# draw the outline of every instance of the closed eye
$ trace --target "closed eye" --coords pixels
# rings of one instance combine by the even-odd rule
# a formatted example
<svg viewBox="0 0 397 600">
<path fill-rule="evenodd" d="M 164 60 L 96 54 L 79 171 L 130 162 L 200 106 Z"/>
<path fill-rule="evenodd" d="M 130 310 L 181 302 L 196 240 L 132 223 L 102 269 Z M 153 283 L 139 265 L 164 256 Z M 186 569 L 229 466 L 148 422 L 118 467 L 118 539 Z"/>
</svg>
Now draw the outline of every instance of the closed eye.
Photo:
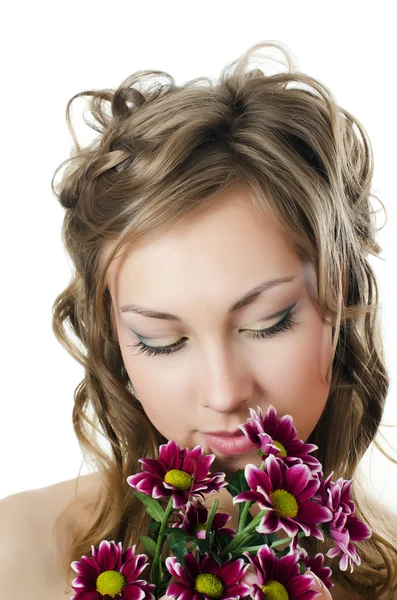
<svg viewBox="0 0 397 600">
<path fill-rule="evenodd" d="M 292 306 L 284 312 L 284 317 L 275 325 L 269 328 L 258 330 L 240 330 L 247 332 L 248 337 L 255 339 L 261 339 L 271 337 L 280 333 L 280 332 L 289 330 L 294 328 L 297 323 L 290 312 L 295 305 Z M 172 344 L 167 346 L 152 347 L 140 341 L 136 344 L 127 344 L 127 347 L 137 348 L 139 353 L 143 353 L 149 356 L 154 356 L 164 354 L 170 354 L 176 352 L 185 346 L 185 340 L 188 338 L 182 338 Z"/>
</svg>

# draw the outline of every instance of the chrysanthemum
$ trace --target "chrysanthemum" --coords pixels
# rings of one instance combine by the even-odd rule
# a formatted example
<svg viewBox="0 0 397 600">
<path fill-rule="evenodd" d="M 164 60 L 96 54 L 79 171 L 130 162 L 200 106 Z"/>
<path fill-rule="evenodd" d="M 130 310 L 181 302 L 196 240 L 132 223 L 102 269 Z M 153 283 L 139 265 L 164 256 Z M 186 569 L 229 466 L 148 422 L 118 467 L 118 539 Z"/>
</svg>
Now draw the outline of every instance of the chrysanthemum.
<svg viewBox="0 0 397 600">
<path fill-rule="evenodd" d="M 79 561 L 72 561 L 71 566 L 78 575 L 72 582 L 72 588 L 76 593 L 72 596 L 73 600 L 102 600 L 102 598 L 110 598 L 126 600 L 155 600 L 153 593 L 155 586 L 138 577 L 149 563 L 145 554 L 135 555 L 135 545 L 123 552 L 121 541 L 116 545 L 114 541 L 103 540 L 100 544 L 98 549 L 92 545 L 92 557 L 83 556 Z"/>
<path fill-rule="evenodd" d="M 342 554 L 339 564 L 340 569 L 345 571 L 349 565 L 351 573 L 353 571 L 354 563 L 359 566 L 361 563 L 361 559 L 357 552 L 353 542 L 357 542 L 362 541 L 371 537 L 371 530 L 361 521 L 354 515 L 347 515 L 342 513 L 340 508 L 329 525 L 327 522 L 327 527 L 332 538 L 336 545 L 327 552 L 327 556 L 333 558 Z"/>
<path fill-rule="evenodd" d="M 320 478 L 320 486 L 318 494 L 321 494 L 321 501 L 333 512 L 337 511 L 340 506 L 345 514 L 353 514 L 355 511 L 355 505 L 350 496 L 353 479 L 347 480 L 339 477 L 334 483 L 332 479 L 334 472 L 332 472 L 326 479 Z"/>
<path fill-rule="evenodd" d="M 350 498 L 350 493 L 352 484 L 352 480 L 345 480 L 339 477 L 334 483 L 332 480 L 333 471 L 321 484 L 317 497 L 322 500 L 323 504 L 331 510 L 333 515 L 331 521 L 327 523 L 325 528 L 327 535 L 333 539 L 336 545 L 327 552 L 327 556 L 333 558 L 342 554 L 339 564 L 340 569 L 344 571 L 349 566 L 352 572 L 354 564 L 360 565 L 361 560 L 352 542 L 362 541 L 371 537 L 371 530 L 361 521 L 354 515 L 355 509 L 354 503 Z"/>
<path fill-rule="evenodd" d="M 233 499 L 233 503 L 245 501 L 257 501 L 261 509 L 269 509 L 256 529 L 258 533 L 272 533 L 284 528 L 288 535 L 294 538 L 298 532 L 300 527 L 307 536 L 311 535 L 323 541 L 324 535 L 317 525 L 332 520 L 332 513 L 329 508 L 323 506 L 312 500 L 319 487 L 320 481 L 305 464 L 298 464 L 289 468 L 273 455 L 269 455 L 265 462 L 264 471 L 251 464 L 246 465 L 244 473 L 250 490 L 236 495 Z M 294 541 L 292 548 L 296 545 Z"/>
<path fill-rule="evenodd" d="M 310 558 L 308 554 L 304 548 L 298 546 L 297 550 L 299 553 L 299 561 L 303 562 L 305 566 L 311 570 L 324 584 L 330 590 L 334 585 L 330 580 L 332 573 L 331 569 L 329 567 L 323 566 L 324 556 L 322 553 L 317 553 L 314 558 Z"/>
<path fill-rule="evenodd" d="M 220 566 L 212 556 L 207 553 L 199 556 L 198 561 L 191 553 L 187 553 L 184 558 L 184 568 L 175 557 L 167 557 L 165 563 L 169 572 L 177 580 L 169 585 L 166 591 L 167 596 L 183 600 L 225 600 L 238 599 L 247 595 L 250 590 L 250 586 L 240 582 L 249 566 L 242 558 L 235 560 L 230 559 Z"/>
<path fill-rule="evenodd" d="M 182 528 L 188 536 L 194 535 L 201 539 L 205 539 L 205 532 L 208 515 L 208 509 L 194 498 L 190 501 L 189 501 L 183 511 L 178 511 L 175 515 L 178 521 L 172 526 Z M 225 524 L 231 519 L 231 515 L 227 513 L 216 513 L 211 524 L 211 529 L 220 534 L 228 535 L 232 538 L 235 537 L 236 533 L 233 529 L 225 527 Z"/>
<path fill-rule="evenodd" d="M 204 493 L 208 494 L 226 486 L 225 472 L 210 473 L 209 468 L 215 458 L 215 454 L 204 455 L 202 446 L 198 445 L 191 451 L 187 448 L 181 450 L 174 440 L 159 446 L 159 459 L 139 458 L 143 472 L 128 477 L 127 481 L 130 486 L 143 493 L 156 499 L 169 496 L 173 496 L 173 507 L 178 508 L 186 504 L 190 497 L 201 497 L 204 501 Z"/>
<path fill-rule="evenodd" d="M 252 583 L 251 596 L 254 600 L 311 600 L 320 594 L 310 588 L 313 582 L 312 576 L 308 574 L 301 574 L 298 562 L 298 552 L 286 555 L 278 559 L 274 551 L 266 545 L 263 545 L 254 557 L 248 552 L 243 553 L 248 559 L 255 569 L 258 579 L 258 583 Z"/>
<path fill-rule="evenodd" d="M 259 406 L 257 406 L 258 411 L 256 412 L 250 407 L 250 417 L 245 425 L 240 425 L 240 429 L 245 433 L 246 437 L 262 451 L 264 459 L 270 454 L 274 454 L 281 458 L 289 466 L 300 463 L 306 464 L 310 468 L 312 472 L 316 473 L 321 470 L 321 463 L 315 458 L 309 454 L 318 448 L 316 445 L 305 443 L 296 437 L 297 433 L 292 421 L 292 417 L 288 415 L 278 418 L 275 408 L 270 404 L 265 417 Z"/>
</svg>

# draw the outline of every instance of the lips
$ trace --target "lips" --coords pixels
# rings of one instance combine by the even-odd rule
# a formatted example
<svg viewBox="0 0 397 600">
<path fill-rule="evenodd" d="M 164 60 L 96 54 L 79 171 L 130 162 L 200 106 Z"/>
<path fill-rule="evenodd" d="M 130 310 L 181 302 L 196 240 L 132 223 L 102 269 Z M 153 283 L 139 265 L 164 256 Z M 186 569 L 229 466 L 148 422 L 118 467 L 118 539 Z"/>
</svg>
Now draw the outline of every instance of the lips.
<svg viewBox="0 0 397 600">
<path fill-rule="evenodd" d="M 232 432 L 224 431 L 218 431 L 208 432 L 207 434 L 212 436 L 229 437 L 236 437 L 243 434 L 242 430 L 239 428 Z"/>
<path fill-rule="evenodd" d="M 240 429 L 239 432 L 234 434 L 232 433 L 228 433 L 221 435 L 215 435 L 214 433 L 208 434 L 204 433 L 207 443 L 211 450 L 218 454 L 231 455 L 237 455 L 246 453 L 253 450 L 255 446 L 244 434 Z"/>
</svg>

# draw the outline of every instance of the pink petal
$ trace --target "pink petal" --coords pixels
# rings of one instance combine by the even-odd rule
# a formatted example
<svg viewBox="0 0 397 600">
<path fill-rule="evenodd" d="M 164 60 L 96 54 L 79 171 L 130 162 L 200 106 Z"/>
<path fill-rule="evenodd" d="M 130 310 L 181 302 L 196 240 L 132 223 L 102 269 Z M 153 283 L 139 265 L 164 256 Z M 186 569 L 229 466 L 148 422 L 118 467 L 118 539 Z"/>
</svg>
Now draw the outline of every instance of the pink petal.
<svg viewBox="0 0 397 600">
<path fill-rule="evenodd" d="M 275 409 L 273 405 L 270 404 L 267 410 L 267 412 L 264 418 L 263 423 L 263 428 L 264 432 L 269 433 L 272 437 L 275 432 L 277 428 L 278 423 L 277 414 Z"/>
<path fill-rule="evenodd" d="M 192 589 L 185 589 L 185 591 L 179 596 L 179 600 L 193 600 L 193 599 L 195 596 L 196 595 Z"/>
<path fill-rule="evenodd" d="M 258 501 L 264 498 L 260 493 L 253 491 L 245 491 L 247 492 L 242 492 L 233 497 L 233 504 L 235 504 L 239 502 L 248 501 Z"/>
<path fill-rule="evenodd" d="M 124 574 L 128 582 L 136 581 L 145 568 L 147 568 L 148 565 L 146 556 L 142 554 L 133 557 L 129 560 L 124 563 L 120 568 L 120 572 Z"/>
<path fill-rule="evenodd" d="M 182 452 L 178 445 L 172 440 L 165 444 L 160 445 L 159 459 L 166 465 L 167 471 L 174 469 L 179 469 L 182 461 Z"/>
<path fill-rule="evenodd" d="M 96 578 L 97 578 L 101 571 L 96 561 L 92 557 L 82 556 L 79 561 L 73 561 L 71 564 L 73 569 L 80 575 L 86 577 L 93 578 L 96 582 Z"/>
<path fill-rule="evenodd" d="M 299 498 L 298 498 L 300 503 L 309 499 L 313 497 L 317 491 L 320 485 L 320 481 L 318 479 L 312 478 L 307 484 L 304 490 L 302 490 L 299 494 Z"/>
<path fill-rule="evenodd" d="M 300 493 L 304 490 L 313 476 L 310 470 L 305 464 L 298 465 L 293 466 L 288 469 L 285 475 L 286 489 L 291 492 L 293 496 L 298 497 Z"/>
<path fill-rule="evenodd" d="M 172 582 L 168 587 L 166 591 L 166 595 L 170 597 L 178 596 L 183 593 L 187 590 L 186 586 L 185 586 L 179 582 Z"/>
<path fill-rule="evenodd" d="M 282 575 L 286 582 L 292 578 L 300 573 L 300 570 L 297 562 L 298 558 L 298 554 L 294 552 L 295 553 L 289 554 L 284 556 L 279 559 L 277 565 L 278 573 Z"/>
<path fill-rule="evenodd" d="M 300 503 L 297 517 L 301 520 L 308 523 L 313 523 L 317 524 L 330 521 L 332 518 L 332 513 L 329 509 L 314 502 L 314 501 L 309 500 L 304 502 Z"/>
<path fill-rule="evenodd" d="M 270 509 L 264 516 L 261 520 L 259 526 L 255 529 L 259 533 L 272 533 L 276 531 L 282 527 L 281 523 L 279 518 L 274 510 Z"/>
<path fill-rule="evenodd" d="M 75 595 L 71 597 L 74 599 L 72 600 L 102 600 L 103 598 L 102 594 L 99 593 L 95 591 L 90 591 L 85 590 L 81 591 L 77 591 Z"/>
<path fill-rule="evenodd" d="M 273 438 L 282 443 L 285 447 L 292 443 L 297 433 L 292 421 L 292 417 L 289 415 L 285 415 L 279 419 L 278 425 L 277 432 L 274 433 Z"/>
<path fill-rule="evenodd" d="M 270 491 L 282 488 L 283 480 L 282 464 L 285 468 L 285 464 L 280 461 L 271 453 L 266 460 L 266 467 L 265 467 L 269 477 L 271 483 L 271 487 L 267 487 Z"/>
<path fill-rule="evenodd" d="M 165 560 L 166 567 L 169 572 L 173 577 L 177 578 L 181 578 L 182 574 L 182 568 L 179 562 L 176 557 L 167 557 Z"/>
<path fill-rule="evenodd" d="M 212 522 L 212 528 L 215 530 L 223 528 L 230 519 L 231 515 L 227 513 L 216 513 Z"/>
<path fill-rule="evenodd" d="M 251 588 L 252 587 L 244 583 L 239 583 L 239 584 L 228 586 L 224 593 L 223 597 L 226 599 L 227 598 L 236 598 L 243 597 L 249 594 Z"/>
<path fill-rule="evenodd" d="M 145 598 L 146 594 L 143 589 L 138 586 L 133 584 L 130 584 L 125 586 L 122 590 L 122 595 L 123 599 L 128 600 L 142 600 Z"/>
<path fill-rule="evenodd" d="M 114 545 L 107 540 L 103 540 L 100 544 L 98 552 L 97 562 L 102 571 L 111 570 L 115 570 L 117 565 L 117 561 L 118 555 Z"/>
<path fill-rule="evenodd" d="M 302 596 L 306 592 L 310 589 L 313 584 L 313 579 L 312 575 L 308 574 L 299 574 L 291 579 L 288 583 L 288 591 L 289 595 L 293 598 Z M 306 600 L 306 596 L 304 596 L 305 600 Z"/>
<path fill-rule="evenodd" d="M 157 459 L 143 458 L 139 460 L 143 468 L 143 470 L 161 479 L 163 479 L 167 470 L 162 462 Z"/>
<path fill-rule="evenodd" d="M 288 536 L 293 537 L 298 533 L 299 529 L 297 525 L 295 520 L 289 517 L 285 517 L 287 518 L 280 519 L 281 525 L 284 529 L 288 535 Z"/>
<path fill-rule="evenodd" d="M 249 566 L 249 564 L 244 562 L 242 558 L 229 563 L 229 562 L 223 564 L 219 570 L 218 575 L 223 582 L 228 586 L 235 583 L 236 581 L 240 579 Z"/>
<path fill-rule="evenodd" d="M 245 478 L 248 484 L 252 491 L 256 491 L 259 486 L 272 491 L 273 489 L 272 484 L 268 475 L 259 468 L 252 464 L 246 464 L 244 472 Z"/>
<path fill-rule="evenodd" d="M 346 527 L 348 530 L 352 541 L 361 541 L 367 539 L 371 536 L 371 530 L 361 521 L 357 517 L 353 516 L 347 516 Z"/>
</svg>

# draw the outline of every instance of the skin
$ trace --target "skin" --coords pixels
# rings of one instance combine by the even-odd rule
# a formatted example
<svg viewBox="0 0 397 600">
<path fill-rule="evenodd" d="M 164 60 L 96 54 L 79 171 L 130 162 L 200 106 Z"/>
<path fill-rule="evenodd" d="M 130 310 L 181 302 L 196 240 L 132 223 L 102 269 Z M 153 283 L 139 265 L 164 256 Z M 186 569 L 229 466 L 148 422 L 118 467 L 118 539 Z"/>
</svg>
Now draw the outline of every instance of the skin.
<svg viewBox="0 0 397 600">
<path fill-rule="evenodd" d="M 178 226 L 122 254 L 111 263 L 107 280 L 115 311 L 115 326 L 125 367 L 139 399 L 150 421 L 169 440 L 175 440 L 181 448 L 203 445 L 205 453 L 212 453 L 202 433 L 220 430 L 234 430 L 249 417 L 249 407 L 260 406 L 265 414 L 269 404 L 273 404 L 279 416 L 291 414 L 300 439 L 306 440 L 319 420 L 330 392 L 325 373 L 331 359 L 332 326 L 322 322 L 317 299 L 317 283 L 314 268 L 302 261 L 278 225 L 253 207 L 248 186 L 240 185 L 219 198 L 215 206 L 207 207 Z M 268 289 L 249 305 L 228 316 L 228 308 L 248 291 L 263 281 L 296 274 L 294 281 Z M 211 471 L 224 471 L 227 476 L 249 463 L 259 465 L 259 458 L 256 450 L 240 456 L 216 456 Z M 268 338 L 253 339 L 246 330 L 258 330 L 271 327 L 281 321 L 284 311 L 293 305 L 290 315 L 296 322 L 292 330 L 282 331 Z M 136 333 L 150 346 L 166 346 L 184 338 L 186 346 L 168 355 L 149 356 L 129 346 L 140 343 Z M 119 310 L 122 306 L 130 303 L 177 315 L 183 322 L 161 320 Z M 230 495 L 221 489 L 219 506 L 231 514 L 236 525 L 237 507 L 232 505 Z"/>
<path fill-rule="evenodd" d="M 115 311 L 114 325 L 126 370 L 148 418 L 168 440 L 175 440 L 181 448 L 202 445 L 206 454 L 213 453 L 202 432 L 235 429 L 249 417 L 249 408 L 259 406 L 265 414 L 269 404 L 273 404 L 279 416 L 291 414 L 300 439 L 307 440 L 322 414 L 329 392 L 326 374 L 331 359 L 332 326 L 322 322 L 317 299 L 317 283 L 314 267 L 303 263 L 278 225 L 271 219 L 258 212 L 251 202 L 248 186 L 240 185 L 219 198 L 215 206 L 205 208 L 184 223 L 150 239 L 116 258 L 109 269 L 107 282 Z M 249 463 L 260 465 L 257 449 L 240 456 L 217 455 L 210 470 L 225 472 L 227 476 Z M 228 316 L 228 308 L 262 281 L 295 275 L 295 280 L 269 289 L 248 305 Z M 293 304 L 290 316 L 296 322 L 290 330 L 282 331 L 271 337 L 254 339 L 242 330 L 258 330 L 271 327 L 278 323 Z M 149 346 L 166 346 L 184 338 L 185 346 L 170 355 L 148 356 L 132 346 L 140 341 L 136 334 Z M 119 310 L 131 302 L 149 309 L 177 315 L 183 322 L 161 320 Z M 237 509 L 227 491 L 221 490 L 217 496 L 220 510 L 226 510 L 232 517 L 227 526 L 237 527 Z M 319 597 L 330 598 L 330 593 L 315 579 L 312 587 L 322 593 Z M 210 506 L 215 495 L 207 495 L 206 505 Z M 250 513 L 255 515 L 260 509 L 254 504 Z"/>
</svg>

